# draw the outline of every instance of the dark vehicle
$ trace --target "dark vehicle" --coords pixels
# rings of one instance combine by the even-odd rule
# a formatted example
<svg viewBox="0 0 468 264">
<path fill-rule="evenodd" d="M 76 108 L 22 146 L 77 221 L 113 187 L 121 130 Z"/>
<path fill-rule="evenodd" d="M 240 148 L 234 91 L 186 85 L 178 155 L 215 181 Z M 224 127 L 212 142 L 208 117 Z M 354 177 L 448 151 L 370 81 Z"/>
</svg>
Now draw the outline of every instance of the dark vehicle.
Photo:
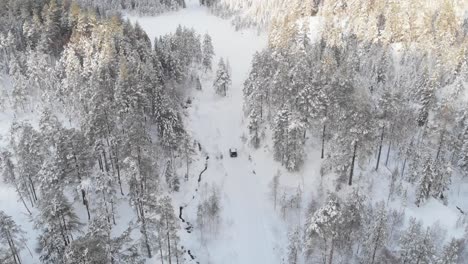
<svg viewBox="0 0 468 264">
<path fill-rule="evenodd" d="M 233 158 L 238 156 L 237 149 L 233 148 L 229 149 L 230 158 L 231 157 Z"/>
</svg>

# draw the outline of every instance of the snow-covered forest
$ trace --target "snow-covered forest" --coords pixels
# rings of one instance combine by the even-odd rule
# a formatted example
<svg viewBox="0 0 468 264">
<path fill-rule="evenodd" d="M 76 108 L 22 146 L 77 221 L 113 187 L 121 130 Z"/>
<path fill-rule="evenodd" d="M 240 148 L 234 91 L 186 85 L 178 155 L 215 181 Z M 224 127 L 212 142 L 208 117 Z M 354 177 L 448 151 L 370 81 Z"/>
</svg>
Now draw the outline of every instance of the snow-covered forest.
<svg viewBox="0 0 468 264">
<path fill-rule="evenodd" d="M 368 264 L 391 263 L 414 264 L 468 264 L 468 27 L 468 4 L 462 0 L 421 1 L 387 0 L 308 0 L 109 0 L 1 0 L 0 9 L 0 264 L 49 264 L 188 263 Z"/>
</svg>

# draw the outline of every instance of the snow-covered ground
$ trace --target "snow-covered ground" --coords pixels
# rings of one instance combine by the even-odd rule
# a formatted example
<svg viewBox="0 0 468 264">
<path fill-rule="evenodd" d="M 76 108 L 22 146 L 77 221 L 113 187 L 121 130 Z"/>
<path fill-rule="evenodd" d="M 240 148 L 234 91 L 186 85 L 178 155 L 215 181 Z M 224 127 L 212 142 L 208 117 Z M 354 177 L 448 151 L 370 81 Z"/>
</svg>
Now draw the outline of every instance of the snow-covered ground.
<svg viewBox="0 0 468 264">
<path fill-rule="evenodd" d="M 256 30 L 247 30 L 235 31 L 230 21 L 214 16 L 205 7 L 200 7 L 197 0 L 188 0 L 186 9 L 175 12 L 166 13 L 156 17 L 127 17 L 133 22 L 138 22 L 152 40 L 158 36 L 175 31 L 178 25 L 194 28 L 199 34 L 210 33 L 217 58 L 213 60 L 214 72 L 220 57 L 228 59 L 231 67 L 232 85 L 226 98 L 217 96 L 212 88 L 213 74 L 202 76 L 202 91 L 193 91 L 193 104 L 187 111 L 186 126 L 194 139 L 200 142 L 204 153 L 209 157 L 207 171 L 203 174 L 201 186 L 197 185 L 200 171 L 204 168 L 205 157 L 201 157 L 193 163 L 189 182 L 183 185 L 180 194 L 174 194 L 174 207 L 187 206 L 183 212 L 183 218 L 193 224 L 196 222 L 196 213 L 198 200 L 206 194 L 201 192 L 201 187 L 206 184 L 215 184 L 220 187 L 221 201 L 221 223 L 217 233 L 209 235 L 205 241 L 201 241 L 199 231 L 188 233 L 181 231 L 182 245 L 192 253 L 196 258 L 194 263 L 253 264 L 264 263 L 273 264 L 282 262 L 287 244 L 287 230 L 304 224 L 305 206 L 314 197 L 326 195 L 326 191 L 334 188 L 333 183 L 321 180 L 319 149 L 314 147 L 314 140 L 310 140 L 307 150 L 308 156 L 303 169 L 296 173 L 286 173 L 277 162 L 273 160 L 269 140 L 258 150 L 254 150 L 242 141 L 242 137 L 246 132 L 246 121 L 242 110 L 243 106 L 242 88 L 249 71 L 253 54 L 267 46 L 266 34 L 259 35 Z M 407 217 L 414 216 L 429 224 L 440 222 L 441 226 L 449 230 L 450 236 L 463 234 L 456 226 L 459 214 L 452 203 L 447 207 L 435 200 L 431 200 L 419 209 L 410 201 L 405 209 Z M 303 191 L 302 211 L 291 213 L 285 222 L 278 209 L 274 210 L 269 187 L 272 178 L 279 169 L 282 175 L 280 180 L 282 187 L 292 193 L 299 188 Z M 28 233 L 28 246 L 33 250 L 36 244 L 36 235 L 21 204 L 17 203 L 14 189 L 0 182 L 0 210 L 4 210 L 16 220 Z M 377 201 L 387 199 L 388 183 L 380 181 L 379 174 L 371 175 L 375 182 L 371 196 Z M 13 115 L 0 113 L 0 147 L 5 145 Z M 34 264 L 39 262 L 37 258 L 32 258 L 26 250 L 21 253 L 25 264 Z M 463 200 L 467 191 L 466 184 L 456 198 L 461 206 L 468 205 Z M 238 158 L 229 158 L 229 150 L 232 146 L 240 151 Z M 395 208 L 402 208 L 402 200 L 397 200 L 390 205 Z M 319 26 L 318 20 L 313 20 L 310 27 Z M 130 219 L 121 219 L 122 226 Z M 185 253 L 184 258 L 189 260 L 189 256 Z M 159 263 L 156 257 L 153 263 Z"/>
</svg>

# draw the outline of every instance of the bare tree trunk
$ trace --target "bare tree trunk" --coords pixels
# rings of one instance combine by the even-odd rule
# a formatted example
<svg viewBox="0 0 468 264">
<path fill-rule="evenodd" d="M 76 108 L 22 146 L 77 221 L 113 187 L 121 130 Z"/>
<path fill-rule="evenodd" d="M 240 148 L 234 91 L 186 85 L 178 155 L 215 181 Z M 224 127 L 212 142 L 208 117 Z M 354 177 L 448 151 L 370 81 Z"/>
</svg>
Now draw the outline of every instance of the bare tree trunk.
<svg viewBox="0 0 468 264">
<path fill-rule="evenodd" d="M 122 196 L 124 195 L 122 187 L 122 184 L 120 172 L 119 158 L 118 146 L 114 146 L 116 154 L 115 155 L 116 162 L 116 166 L 118 181 L 120 189 L 121 194 Z"/>
<path fill-rule="evenodd" d="M 103 192 L 103 199 L 105 207 L 107 221 L 110 225 L 110 218 L 109 213 L 106 196 L 105 192 Z"/>
<path fill-rule="evenodd" d="M 145 240 L 145 244 L 148 254 L 148 258 L 152 258 L 152 254 L 151 249 L 149 242 L 148 233 L 147 235 L 146 220 L 144 214 L 144 212 L 141 213 L 143 214 L 141 218 L 142 222 L 142 232 Z"/>
<path fill-rule="evenodd" d="M 105 149 L 104 148 L 102 149 L 103 163 L 104 167 L 106 172 L 109 172 L 109 167 L 108 163 Z"/>
<path fill-rule="evenodd" d="M 440 155 L 440 154 L 444 140 L 444 134 L 445 130 L 444 129 L 441 133 L 440 140 L 438 148 L 436 155 L 436 156 L 435 160 L 437 161 Z"/>
<path fill-rule="evenodd" d="M 384 135 L 385 125 L 382 129 L 381 139 L 380 142 L 378 154 L 376 166 L 375 170 L 377 171 L 379 167 L 379 165 L 381 154 L 383 141 Z"/>
<path fill-rule="evenodd" d="M 389 157 L 392 143 L 392 141 L 390 141 L 388 148 L 387 155 L 386 159 L 385 166 L 388 166 Z"/>
<path fill-rule="evenodd" d="M 59 220 L 59 224 L 60 232 L 62 236 L 62 238 L 64 242 L 65 246 L 68 246 L 69 242 L 66 237 L 63 226 L 60 218 Z"/>
<path fill-rule="evenodd" d="M 68 244 L 72 243 L 70 241 L 70 237 L 72 241 L 73 240 L 72 233 L 71 235 L 71 230 L 68 229 L 67 224 L 65 218 L 63 214 L 60 215 L 62 220 L 64 229 L 65 231 L 66 237 L 68 241 Z"/>
<path fill-rule="evenodd" d="M 327 256 L 328 252 L 327 247 L 327 240 L 328 239 L 324 238 L 324 244 L 323 242 L 324 247 L 323 254 L 323 264 L 327 264 Z"/>
<path fill-rule="evenodd" d="M 88 219 L 89 221 L 91 218 L 90 213 L 89 204 L 88 200 L 85 200 L 85 206 L 87 211 Z"/>
<path fill-rule="evenodd" d="M 321 155 L 321 159 L 325 158 L 324 157 L 324 153 L 325 139 L 326 126 L 324 123 L 323 127 L 322 136 L 322 144 Z"/>
<path fill-rule="evenodd" d="M 357 148 L 357 142 L 355 142 L 354 147 L 354 151 L 353 155 L 352 160 L 350 171 L 349 181 L 348 184 L 350 187 L 352 184 L 353 177 L 354 171 L 354 167 L 356 154 Z"/>
<path fill-rule="evenodd" d="M 401 176 L 403 179 L 404 175 L 405 167 L 406 167 L 407 157 L 405 157 L 402 168 Z"/>
<path fill-rule="evenodd" d="M 112 216 L 113 224 L 116 225 L 115 214 L 114 207 L 114 203 L 112 199 L 111 200 L 110 202 L 111 206 L 111 212 Z"/>
<path fill-rule="evenodd" d="M 164 264 L 163 257 L 163 253 L 162 248 L 163 248 L 162 244 L 161 237 L 162 236 L 158 235 L 158 241 L 160 254 L 161 264 Z"/>
<path fill-rule="evenodd" d="M 18 195 L 25 208 L 29 214 L 29 215 L 33 215 L 32 214 L 25 201 L 24 198 L 19 189 L 19 187 L 16 181 L 17 180 L 14 180 L 15 188 Z"/>
<path fill-rule="evenodd" d="M 17 264 L 21 264 L 21 262 L 18 253 L 14 244 L 14 242 L 11 238 L 11 236 L 7 230 L 7 239 L 10 249 L 11 252 L 15 263 Z"/>
<path fill-rule="evenodd" d="M 177 240 L 175 240 L 175 250 L 176 264 L 179 264 L 178 248 Z"/>
<path fill-rule="evenodd" d="M 378 244 L 380 240 L 381 228 L 379 227 L 378 231 L 378 235 L 374 246 L 371 262 L 370 264 L 374 264 L 375 260 L 376 252 L 377 252 Z"/>
<path fill-rule="evenodd" d="M 101 155 L 98 155 L 98 161 L 99 167 L 102 173 L 103 171 L 104 173 L 103 162 L 102 164 L 102 159 Z"/>
<path fill-rule="evenodd" d="M 170 239 L 170 235 L 169 231 L 167 231 L 167 235 L 168 251 L 168 258 L 169 264 L 172 264 L 171 255 L 171 250 Z"/>
<path fill-rule="evenodd" d="M 334 239 L 332 239 L 331 242 L 331 246 L 330 253 L 329 257 L 328 264 L 332 264 L 333 262 L 334 246 Z"/>
<path fill-rule="evenodd" d="M 37 196 L 34 184 L 30 176 L 28 176 L 29 184 L 30 182 L 30 187 L 32 191 L 34 201 L 37 201 Z"/>
</svg>

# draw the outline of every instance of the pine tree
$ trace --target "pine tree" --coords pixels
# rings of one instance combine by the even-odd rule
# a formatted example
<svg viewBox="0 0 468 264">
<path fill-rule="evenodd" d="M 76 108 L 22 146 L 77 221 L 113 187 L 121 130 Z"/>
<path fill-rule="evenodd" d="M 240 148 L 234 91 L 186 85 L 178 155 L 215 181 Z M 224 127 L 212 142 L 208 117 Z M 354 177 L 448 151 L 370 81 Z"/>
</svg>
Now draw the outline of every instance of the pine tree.
<svg viewBox="0 0 468 264">
<path fill-rule="evenodd" d="M 434 179 L 437 177 L 437 173 L 433 160 L 428 158 L 424 164 L 423 167 L 418 185 L 416 197 L 416 205 L 419 206 L 423 203 L 429 198 L 432 193 Z"/>
<path fill-rule="evenodd" d="M 305 124 L 296 116 L 292 116 L 289 122 L 288 130 L 287 135 L 287 149 L 285 154 L 286 158 L 286 168 L 291 171 L 297 171 L 303 164 L 305 158 L 304 147 L 305 140 L 304 137 L 305 129 L 306 131 Z"/>
<path fill-rule="evenodd" d="M 44 193 L 38 205 L 39 213 L 36 217 L 34 223 L 35 229 L 39 230 L 40 234 L 38 238 L 38 246 L 37 251 L 40 255 L 40 259 L 42 263 L 61 263 L 66 250 L 70 245 L 73 239 L 73 235 L 77 233 L 80 229 L 81 225 L 76 214 L 75 214 L 71 205 L 61 191 L 50 189 Z"/>
<path fill-rule="evenodd" d="M 44 53 L 51 53 L 55 55 L 58 55 L 62 48 L 61 43 L 62 39 L 61 34 L 61 11 L 56 0 L 51 0 L 48 5 L 45 5 L 44 7 L 42 16 L 44 21 L 44 31 L 41 37 L 38 49 Z"/>
<path fill-rule="evenodd" d="M 410 218 L 409 226 L 402 236 L 400 240 L 400 257 L 402 263 L 413 264 L 426 264 L 433 263 L 435 251 L 434 245 L 431 240 L 430 231 L 429 227 L 425 232 L 422 228 L 422 222 L 417 222 L 415 218 Z"/>
<path fill-rule="evenodd" d="M 459 263 L 458 260 L 458 256 L 461 243 L 461 241 L 456 239 L 452 239 L 449 243 L 444 246 L 441 257 L 438 259 L 437 264 L 455 264 Z"/>
<path fill-rule="evenodd" d="M 178 260 L 180 253 L 180 249 L 178 248 L 179 238 L 177 234 L 177 230 L 179 229 L 178 220 L 175 216 L 171 198 L 167 196 L 161 198 L 160 203 L 160 212 L 161 216 L 160 223 L 161 231 L 160 235 L 163 237 L 164 243 L 164 247 L 166 251 L 167 260 L 170 264 L 174 258 Z"/>
<path fill-rule="evenodd" d="M 20 124 L 13 124 L 10 132 L 13 136 L 11 140 L 17 162 L 16 166 L 17 168 L 17 177 L 18 185 L 22 192 L 26 195 L 33 206 L 38 199 L 37 190 L 39 172 L 42 167 L 44 159 L 44 154 L 42 142 L 42 136 L 29 124 L 24 123 Z"/>
<path fill-rule="evenodd" d="M 281 175 L 279 169 L 276 174 L 273 177 L 271 183 L 270 181 L 271 192 L 271 196 L 273 199 L 274 204 L 274 208 L 276 211 L 278 195 L 279 191 L 280 183 L 279 184 L 280 177 Z"/>
<path fill-rule="evenodd" d="M 289 233 L 289 240 L 287 250 L 288 250 L 288 254 L 287 258 L 289 264 L 296 264 L 300 263 L 300 259 L 299 259 L 302 252 L 302 241 L 301 237 L 300 228 L 296 227 L 293 231 Z"/>
<path fill-rule="evenodd" d="M 179 191 L 180 186 L 180 182 L 178 177 L 175 173 L 172 163 L 170 160 L 168 160 L 166 166 L 165 172 L 165 176 L 166 182 L 171 190 L 176 192 Z"/>
<path fill-rule="evenodd" d="M 283 164 L 285 163 L 288 144 L 288 130 L 290 119 L 290 113 L 289 109 L 285 108 L 280 110 L 276 116 L 274 120 L 273 135 L 273 141 L 274 155 L 275 159 Z"/>
<path fill-rule="evenodd" d="M 448 191 L 451 184 L 452 172 L 452 168 L 450 164 L 443 158 L 441 158 L 435 162 L 436 169 L 435 177 L 433 180 L 431 194 L 434 198 L 439 199 L 447 203 L 447 196 L 446 192 Z"/>
<path fill-rule="evenodd" d="M 94 185 L 92 186 L 95 192 L 94 197 L 96 205 L 95 208 L 96 208 L 94 213 L 99 215 L 99 218 L 105 218 L 109 224 L 116 224 L 115 213 L 116 215 L 115 208 L 117 202 L 115 180 L 113 176 L 106 172 L 100 171 L 102 172 L 96 173 L 95 177 L 93 180 Z"/>
<path fill-rule="evenodd" d="M 377 203 L 377 210 L 372 216 L 371 222 L 369 228 L 365 231 L 366 235 L 364 245 L 365 262 L 370 264 L 379 263 L 379 259 L 380 251 L 385 245 L 388 235 L 387 212 L 384 202 Z"/>
<path fill-rule="evenodd" d="M 216 73 L 215 80 L 213 84 L 215 91 L 218 95 L 225 96 L 227 95 L 227 91 L 229 88 L 231 84 L 231 80 L 229 75 L 228 70 L 224 62 L 223 58 L 221 58 L 218 64 L 218 68 Z"/>
<path fill-rule="evenodd" d="M 7 262 L 5 263 L 10 263 L 21 264 L 22 262 L 20 258 L 20 252 L 24 247 L 26 242 L 25 233 L 20 226 L 15 223 L 13 219 L 4 212 L 0 210 L 0 245 L 3 246 L 8 247 L 8 252 L 6 259 L 2 260 Z"/>
<path fill-rule="evenodd" d="M 343 219 L 340 202 L 337 197 L 331 195 L 326 203 L 308 218 L 306 226 L 306 246 L 311 249 L 313 246 L 317 237 L 323 240 L 323 257 L 324 263 L 333 263 L 333 258 L 336 245 L 336 241 L 340 235 L 341 226 Z"/>
<path fill-rule="evenodd" d="M 248 124 L 249 132 L 249 141 L 251 145 L 255 148 L 259 148 L 260 146 L 260 140 L 262 132 L 261 131 L 261 122 L 260 117 L 258 111 L 254 110 L 252 110 L 248 116 L 249 120 L 249 126 Z"/>
<path fill-rule="evenodd" d="M 458 163 L 457 164 L 462 170 L 462 171 L 466 176 L 468 173 L 468 125 L 466 125 L 463 132 L 462 137 L 462 146 L 459 155 Z"/>
<path fill-rule="evenodd" d="M 5 151 L 0 154 L 0 166 L 1 172 L 0 174 L 4 181 L 15 186 L 16 193 L 27 211 L 31 216 L 32 214 L 29 208 L 26 203 L 26 197 L 30 196 L 28 185 L 16 176 L 16 170 L 14 165 L 11 159 L 12 155 L 9 151 Z"/>
<path fill-rule="evenodd" d="M 203 38 L 202 51 L 203 56 L 202 59 L 202 65 L 204 69 L 205 72 L 210 71 L 211 71 L 212 67 L 212 61 L 214 54 L 214 49 L 212 43 L 211 36 L 207 33 L 206 33 Z"/>
</svg>

